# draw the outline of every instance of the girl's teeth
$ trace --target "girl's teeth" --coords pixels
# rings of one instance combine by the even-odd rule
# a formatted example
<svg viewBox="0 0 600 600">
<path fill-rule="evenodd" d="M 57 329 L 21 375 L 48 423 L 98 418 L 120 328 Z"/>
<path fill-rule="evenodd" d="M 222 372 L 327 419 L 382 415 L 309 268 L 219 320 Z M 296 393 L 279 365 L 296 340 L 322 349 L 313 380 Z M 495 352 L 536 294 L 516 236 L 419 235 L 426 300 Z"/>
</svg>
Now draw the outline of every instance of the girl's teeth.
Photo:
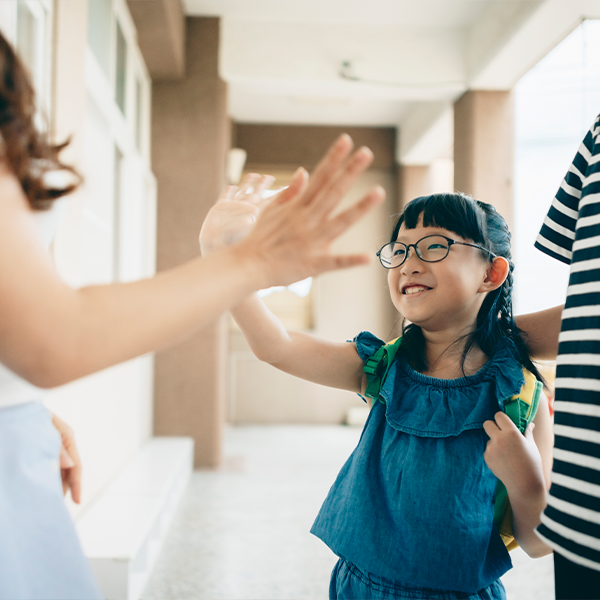
<svg viewBox="0 0 600 600">
<path fill-rule="evenodd" d="M 409 295 L 423 291 L 427 290 L 426 289 L 425 287 L 412 287 L 405 289 L 405 294 Z"/>
</svg>

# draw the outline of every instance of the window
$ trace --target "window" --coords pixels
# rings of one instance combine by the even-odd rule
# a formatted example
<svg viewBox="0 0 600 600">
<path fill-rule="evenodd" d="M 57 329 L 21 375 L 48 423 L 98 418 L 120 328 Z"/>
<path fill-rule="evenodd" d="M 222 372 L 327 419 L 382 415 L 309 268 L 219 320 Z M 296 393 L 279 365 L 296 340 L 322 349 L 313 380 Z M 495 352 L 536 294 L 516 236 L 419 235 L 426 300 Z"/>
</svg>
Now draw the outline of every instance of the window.
<svg viewBox="0 0 600 600">
<path fill-rule="evenodd" d="M 600 110 L 600 20 L 587 20 L 575 30 L 522 78 L 515 87 L 515 216 L 513 252 L 515 259 L 515 307 L 517 313 L 531 312 L 562 303 L 568 279 L 568 267 L 538 251 L 533 245 L 548 210 L 584 136 Z"/>
<path fill-rule="evenodd" d="M 110 77 L 111 33 L 112 9 L 111 4 L 111 0 L 93 0 L 88 3 L 88 44 L 100 66 L 107 77 Z"/>
<path fill-rule="evenodd" d="M 127 79 L 127 45 L 119 20 L 116 23 L 116 63 L 115 86 L 115 99 L 122 113 L 126 114 L 126 101 Z"/>
</svg>

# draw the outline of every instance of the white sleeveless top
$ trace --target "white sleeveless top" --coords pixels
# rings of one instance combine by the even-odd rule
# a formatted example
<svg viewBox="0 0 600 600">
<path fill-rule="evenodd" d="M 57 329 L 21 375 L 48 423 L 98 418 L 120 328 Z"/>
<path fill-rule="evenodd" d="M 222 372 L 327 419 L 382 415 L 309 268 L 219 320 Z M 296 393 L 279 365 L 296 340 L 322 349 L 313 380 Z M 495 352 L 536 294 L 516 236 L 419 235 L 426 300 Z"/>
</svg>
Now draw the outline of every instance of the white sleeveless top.
<svg viewBox="0 0 600 600">
<path fill-rule="evenodd" d="M 43 400 L 49 390 L 38 388 L 16 374 L 0 363 L 0 409 L 6 407 L 37 400 Z M 44 244 L 48 250 L 56 234 L 66 204 L 66 200 L 62 199 L 54 202 L 53 207 L 47 211 L 34 211 L 33 216 Z"/>
</svg>

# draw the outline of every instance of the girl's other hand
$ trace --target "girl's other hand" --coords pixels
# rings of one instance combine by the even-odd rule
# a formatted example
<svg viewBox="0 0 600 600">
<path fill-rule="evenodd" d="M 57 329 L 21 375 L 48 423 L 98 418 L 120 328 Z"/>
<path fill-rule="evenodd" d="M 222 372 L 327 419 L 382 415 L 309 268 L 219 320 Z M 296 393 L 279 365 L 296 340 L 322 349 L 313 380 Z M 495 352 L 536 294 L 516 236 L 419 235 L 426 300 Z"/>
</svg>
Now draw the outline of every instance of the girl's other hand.
<svg viewBox="0 0 600 600">
<path fill-rule="evenodd" d="M 225 189 L 215 204 L 210 210 L 202 226 L 199 238 L 202 256 L 206 256 L 219 249 L 236 243 L 245 238 L 252 229 L 261 210 L 274 199 L 275 195 L 266 198 L 263 193 L 269 189 L 275 180 L 272 176 L 252 173 L 244 176 L 239 186 L 230 186 Z M 299 169 L 294 176 L 293 180 L 304 176 L 303 169 Z"/>
<path fill-rule="evenodd" d="M 62 444 L 60 454 L 60 469 L 63 488 L 63 492 L 65 495 L 70 488 L 71 496 L 76 505 L 80 503 L 81 495 L 81 486 L 82 466 L 75 440 L 73 429 L 53 413 L 52 415 L 52 422 L 54 426 L 58 431 L 61 437 Z"/>
<path fill-rule="evenodd" d="M 486 421 L 483 426 L 490 439 L 487 444 L 484 454 L 484 460 L 495 476 L 503 482 L 509 492 L 513 491 L 518 494 L 525 494 L 537 491 L 529 488 L 533 487 L 539 487 L 540 481 L 543 486 L 544 479 L 541 455 L 534 440 L 533 434 L 534 424 L 530 424 L 523 435 L 508 416 L 502 412 L 497 412 L 493 421 Z"/>
</svg>

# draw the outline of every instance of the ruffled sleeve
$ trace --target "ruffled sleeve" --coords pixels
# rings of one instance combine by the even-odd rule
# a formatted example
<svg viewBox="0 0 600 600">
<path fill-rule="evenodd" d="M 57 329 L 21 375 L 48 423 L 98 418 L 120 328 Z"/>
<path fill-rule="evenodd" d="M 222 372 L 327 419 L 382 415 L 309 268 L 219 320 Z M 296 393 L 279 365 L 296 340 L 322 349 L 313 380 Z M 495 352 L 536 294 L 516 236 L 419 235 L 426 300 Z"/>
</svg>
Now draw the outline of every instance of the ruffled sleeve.
<svg viewBox="0 0 600 600">
<path fill-rule="evenodd" d="M 360 357 L 364 362 L 374 354 L 379 348 L 386 343 L 368 331 L 363 331 L 356 336 L 352 341 L 356 343 L 357 351 Z"/>
<path fill-rule="evenodd" d="M 356 344 L 357 351 L 361 359 L 365 362 L 377 352 L 377 350 L 386 343 L 368 331 L 363 331 L 356 336 L 352 341 Z M 361 399 L 368 404 L 368 400 L 362 394 L 358 394 Z"/>
</svg>

